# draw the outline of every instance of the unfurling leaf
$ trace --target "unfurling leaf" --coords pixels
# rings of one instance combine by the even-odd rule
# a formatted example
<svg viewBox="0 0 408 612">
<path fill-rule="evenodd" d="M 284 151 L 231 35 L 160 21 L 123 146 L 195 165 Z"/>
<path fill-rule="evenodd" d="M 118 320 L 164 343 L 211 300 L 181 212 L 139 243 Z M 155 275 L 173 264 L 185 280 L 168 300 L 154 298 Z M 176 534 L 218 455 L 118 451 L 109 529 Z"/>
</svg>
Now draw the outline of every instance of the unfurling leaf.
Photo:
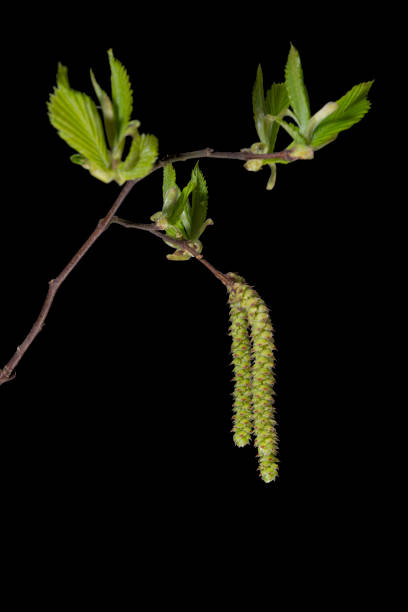
<svg viewBox="0 0 408 612">
<path fill-rule="evenodd" d="M 112 48 L 108 52 L 111 74 L 111 78 L 112 100 L 114 112 L 116 128 L 116 138 L 115 147 L 119 150 L 118 157 L 120 157 L 123 147 L 123 142 L 126 130 L 131 117 L 133 102 L 132 92 L 129 77 L 126 70 L 119 60 L 114 57 Z"/>
<path fill-rule="evenodd" d="M 176 172 L 174 167 L 170 162 L 164 166 L 163 171 L 163 183 L 162 187 L 163 191 L 163 202 L 165 202 L 167 192 L 171 188 L 176 187 Z"/>
<path fill-rule="evenodd" d="M 314 149 L 319 149 L 335 139 L 340 132 L 348 129 L 361 120 L 368 111 L 370 107 L 370 103 L 367 97 L 369 91 L 374 81 L 370 81 L 361 83 L 355 86 L 336 102 L 338 108 L 320 123 L 314 131 L 311 142 Z"/>
<path fill-rule="evenodd" d="M 192 195 L 191 224 L 190 231 L 188 234 L 189 239 L 194 240 L 198 239 L 203 230 L 203 225 L 205 222 L 207 217 L 208 201 L 208 190 L 206 182 L 197 162 L 193 172 L 196 179 L 196 185 L 193 191 Z"/>
<path fill-rule="evenodd" d="M 263 77 L 261 65 L 259 65 L 257 71 L 256 79 L 254 85 L 252 95 L 254 118 L 256 129 L 259 137 L 262 142 L 266 142 L 266 137 L 264 127 L 265 103 L 263 81 Z"/>
<path fill-rule="evenodd" d="M 208 203 L 208 191 L 205 179 L 197 163 L 191 174 L 191 179 L 181 192 L 176 183 L 176 174 L 172 164 L 167 164 L 163 170 L 163 205 L 162 210 L 154 214 L 151 218 L 159 229 L 165 230 L 167 235 L 173 238 L 186 240 L 199 254 L 203 248 L 199 238 L 208 225 L 212 225 L 214 221 L 206 218 Z M 181 248 L 176 250 L 173 254 L 168 256 L 169 259 L 179 261 L 189 259 L 193 256 Z M 190 196 L 192 196 L 192 204 L 190 204 Z"/>
<path fill-rule="evenodd" d="M 265 104 L 266 115 L 265 120 L 265 126 L 266 138 L 268 145 L 268 152 L 270 153 L 274 152 L 276 140 L 279 129 L 279 124 L 273 119 L 276 117 L 281 118 L 285 112 L 289 105 L 289 100 L 286 87 L 284 83 L 273 83 L 271 88 L 267 92 Z"/>
<path fill-rule="evenodd" d="M 112 103 L 108 95 L 102 89 L 97 82 L 92 70 L 90 70 L 91 79 L 95 92 L 100 104 L 104 120 L 105 130 L 109 145 L 111 149 L 115 146 L 116 133 L 115 118 Z"/>
<path fill-rule="evenodd" d="M 111 73 L 111 85 L 112 101 L 100 86 L 91 69 L 90 76 L 103 116 L 104 128 L 95 103 L 89 96 L 70 87 L 67 68 L 59 63 L 57 74 L 57 85 L 47 104 L 49 117 L 52 124 L 57 129 L 59 134 L 77 153 L 71 156 L 71 161 L 82 166 L 98 179 L 107 182 L 114 180 L 121 185 L 126 181 L 144 177 L 150 172 L 158 156 L 158 142 L 155 136 L 148 134 L 139 134 L 140 121 L 131 119 L 133 101 L 129 78 L 125 68 L 114 56 L 111 48 L 108 52 Z M 125 160 L 121 160 L 126 137 L 131 137 L 132 142 Z M 108 149 L 105 136 L 108 141 L 110 149 Z"/>
<path fill-rule="evenodd" d="M 158 155 L 158 140 L 154 135 L 148 134 L 137 134 L 133 135 L 133 141 L 128 155 L 124 161 L 119 164 L 117 172 L 119 185 L 128 180 L 133 180 L 138 178 L 142 178 L 151 172 Z"/>
<path fill-rule="evenodd" d="M 264 93 L 263 78 L 261 66 L 259 64 L 252 94 L 253 109 L 255 124 L 257 132 L 262 144 L 267 146 L 265 152 L 273 153 L 279 126 L 275 121 L 275 116 L 282 117 L 288 106 L 289 102 L 285 84 L 283 83 L 273 83 L 265 98 Z"/>
<path fill-rule="evenodd" d="M 282 117 L 288 112 L 289 101 L 285 83 L 273 83 L 267 93 L 265 98 L 264 93 L 263 78 L 261 66 L 259 64 L 252 94 L 253 111 L 256 129 L 261 142 L 255 143 L 248 149 L 241 149 L 244 151 L 250 151 L 258 154 L 274 152 L 278 132 L 282 121 Z M 256 172 L 266 165 L 271 166 L 271 177 L 268 182 L 267 189 L 272 189 L 275 183 L 276 177 L 276 163 L 282 160 L 274 160 L 250 159 L 243 165 L 248 171 Z M 295 130 L 292 130 L 292 134 L 295 134 Z"/>
<path fill-rule="evenodd" d="M 309 99 L 303 78 L 303 73 L 299 54 L 295 47 L 291 44 L 290 50 L 285 69 L 285 79 L 286 87 L 291 106 L 299 126 L 301 133 L 305 132 L 310 116 Z"/>
<path fill-rule="evenodd" d="M 82 155 L 92 165 L 106 172 L 110 167 L 110 159 L 106 144 L 102 123 L 95 104 L 91 98 L 85 94 L 70 88 L 68 82 L 67 69 L 59 64 L 57 85 L 48 103 L 48 112 L 51 124 L 57 129 L 59 135 L 70 146 Z"/>
<path fill-rule="evenodd" d="M 173 225 L 177 223 L 181 216 L 185 208 L 186 204 L 188 204 L 188 198 L 191 193 L 196 185 L 196 177 L 192 176 L 191 180 L 189 182 L 186 187 L 184 187 L 177 201 L 174 205 L 169 212 L 168 217 L 169 223 Z"/>
</svg>

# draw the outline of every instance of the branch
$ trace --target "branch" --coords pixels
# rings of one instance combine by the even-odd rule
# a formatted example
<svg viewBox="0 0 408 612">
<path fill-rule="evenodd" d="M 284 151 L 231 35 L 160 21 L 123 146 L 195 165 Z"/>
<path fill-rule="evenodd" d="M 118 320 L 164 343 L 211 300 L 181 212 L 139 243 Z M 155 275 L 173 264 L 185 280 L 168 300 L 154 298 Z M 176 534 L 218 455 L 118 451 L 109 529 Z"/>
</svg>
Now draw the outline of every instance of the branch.
<svg viewBox="0 0 408 612">
<path fill-rule="evenodd" d="M 95 229 L 88 239 L 56 278 L 49 281 L 49 288 L 44 302 L 40 312 L 31 329 L 21 345 L 18 346 L 16 352 L 0 372 L 0 385 L 14 378 L 13 370 L 14 370 L 27 350 L 43 327 L 45 321 L 59 287 L 98 238 L 108 227 L 112 218 L 134 185 L 139 179 L 127 182 L 122 189 L 108 213 L 104 218 L 99 221 Z"/>
<path fill-rule="evenodd" d="M 242 150 L 238 152 L 217 152 L 210 148 L 205 148 L 205 149 L 189 152 L 167 157 L 157 163 L 155 169 L 158 167 L 162 167 L 166 164 L 181 161 L 206 157 L 209 158 L 241 160 L 245 161 L 253 159 L 272 159 L 288 161 L 294 161 L 299 159 L 299 155 L 294 151 L 286 149 L 280 152 L 260 154 L 256 154 L 246 150 Z"/>
<path fill-rule="evenodd" d="M 188 252 L 211 271 L 227 288 L 233 285 L 233 281 L 227 276 L 222 273 L 218 270 L 204 258 L 198 250 L 191 246 L 191 243 L 185 240 L 173 238 L 161 233 L 155 224 L 139 224 L 122 219 L 118 217 L 114 216 L 111 221 L 111 223 L 115 223 L 124 227 L 147 231 L 163 240 L 165 242 L 170 244 L 176 248 Z"/>
<path fill-rule="evenodd" d="M 140 179 L 135 179 L 127 182 L 123 187 L 111 208 L 105 217 L 99 221 L 95 229 L 83 245 L 57 277 L 49 282 L 49 287 L 46 297 L 39 314 L 31 329 L 8 363 L 0 371 L 0 386 L 16 377 L 14 371 L 27 350 L 41 330 L 59 288 L 64 281 L 95 242 L 109 226 L 120 206 L 133 187 Z M 288 150 L 270 154 L 256 154 L 249 151 L 231 152 L 217 152 L 210 148 L 205 149 L 169 156 L 157 162 L 148 174 L 152 173 L 170 163 L 200 158 L 217 158 L 243 160 L 256 159 L 280 159 L 288 161 L 294 161 L 300 158 Z M 186 242 L 182 248 L 190 253 L 204 265 L 227 286 L 232 283 L 227 277 L 217 270 Z M 165 237 L 151 227 L 149 231 L 170 243 L 173 239 L 169 237 Z M 181 246 L 179 240 L 176 245 Z"/>
</svg>

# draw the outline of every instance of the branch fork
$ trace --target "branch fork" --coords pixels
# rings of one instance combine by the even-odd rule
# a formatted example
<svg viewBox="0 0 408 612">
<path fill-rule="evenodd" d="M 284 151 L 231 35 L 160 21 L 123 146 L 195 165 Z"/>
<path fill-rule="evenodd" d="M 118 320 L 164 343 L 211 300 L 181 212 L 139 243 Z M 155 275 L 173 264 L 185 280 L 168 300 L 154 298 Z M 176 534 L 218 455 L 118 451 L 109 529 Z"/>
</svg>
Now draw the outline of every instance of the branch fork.
<svg viewBox="0 0 408 612">
<path fill-rule="evenodd" d="M 213 266 L 193 247 L 186 241 L 172 238 L 160 232 L 154 224 L 138 224 L 120 219 L 116 214 L 121 205 L 135 184 L 142 179 L 138 178 L 126 182 L 120 192 L 106 216 L 99 220 L 95 229 L 79 250 L 55 279 L 50 280 L 47 294 L 39 314 L 28 334 L 8 362 L 0 371 L 0 386 L 16 377 L 15 369 L 27 350 L 41 330 L 59 288 L 79 262 L 100 236 L 104 233 L 112 222 L 126 227 L 147 231 L 167 242 L 188 252 L 210 270 L 218 280 L 222 282 L 226 288 L 231 288 L 232 280 Z M 256 154 L 249 151 L 231 152 L 217 152 L 210 148 L 174 155 L 157 162 L 146 176 L 170 163 L 200 158 L 213 158 L 232 159 L 245 161 L 252 159 L 279 159 L 290 161 L 297 159 L 290 150 L 286 149 L 280 152 L 269 154 Z"/>
</svg>

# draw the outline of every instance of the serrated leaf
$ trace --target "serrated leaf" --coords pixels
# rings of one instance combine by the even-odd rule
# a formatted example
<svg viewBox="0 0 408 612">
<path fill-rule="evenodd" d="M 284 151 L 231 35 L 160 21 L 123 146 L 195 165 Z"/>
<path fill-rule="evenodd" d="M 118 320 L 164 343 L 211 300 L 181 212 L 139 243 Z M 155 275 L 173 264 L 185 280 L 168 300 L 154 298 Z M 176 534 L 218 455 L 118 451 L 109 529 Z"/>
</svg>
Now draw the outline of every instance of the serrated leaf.
<svg viewBox="0 0 408 612">
<path fill-rule="evenodd" d="M 264 128 L 265 103 L 264 94 L 263 77 L 261 65 L 259 65 L 257 70 L 257 74 L 255 82 L 253 87 L 252 98 L 254 118 L 256 128 L 259 138 L 264 143 L 266 138 Z"/>
<path fill-rule="evenodd" d="M 198 161 L 193 171 L 193 174 L 196 179 L 196 186 L 192 194 L 191 228 L 189 235 L 190 240 L 196 240 L 200 235 L 200 231 L 207 217 L 208 203 L 208 190 L 206 182 L 202 172 L 199 167 Z"/>
<path fill-rule="evenodd" d="M 176 172 L 174 166 L 170 163 L 163 166 L 163 202 L 165 201 L 166 195 L 169 189 L 176 186 Z"/>
<path fill-rule="evenodd" d="M 127 180 L 133 180 L 137 178 L 142 178 L 148 174 L 152 169 L 158 155 L 158 140 L 154 135 L 148 134 L 139 135 L 138 133 L 133 136 L 132 145 L 125 160 L 119 164 L 118 168 L 119 182 L 121 184 Z"/>
<path fill-rule="evenodd" d="M 114 56 L 111 48 L 108 52 L 111 74 L 111 78 L 112 100 L 115 118 L 116 128 L 116 145 L 120 148 L 131 116 L 133 103 L 133 97 L 129 77 L 125 68 Z"/>
<path fill-rule="evenodd" d="M 301 133 L 305 130 L 310 117 L 310 111 L 308 94 L 303 79 L 303 73 L 299 54 L 295 47 L 291 44 L 290 50 L 285 69 L 285 82 L 288 95 L 292 109 L 298 121 Z"/>
<path fill-rule="evenodd" d="M 266 113 L 274 115 L 278 115 L 289 106 L 289 99 L 285 83 L 273 83 L 271 87 L 267 92 L 266 99 Z"/>
<path fill-rule="evenodd" d="M 114 112 L 112 103 L 109 97 L 106 93 L 99 85 L 91 68 L 90 73 L 91 79 L 95 92 L 100 104 L 104 120 L 105 131 L 110 147 L 113 148 L 115 143 L 116 136 Z"/>
<path fill-rule="evenodd" d="M 279 128 L 279 124 L 274 120 L 268 122 L 268 116 L 278 116 L 283 114 L 289 105 L 289 100 L 285 83 L 273 83 L 270 89 L 268 90 L 265 101 L 265 107 L 266 117 L 264 122 L 266 139 L 268 143 L 268 152 L 273 153 Z"/>
<path fill-rule="evenodd" d="M 57 130 L 61 138 L 70 146 L 85 157 L 90 162 L 103 170 L 110 166 L 110 160 L 106 144 L 104 132 L 101 120 L 95 104 L 91 98 L 85 94 L 69 88 L 67 70 L 63 67 L 58 72 L 58 84 L 48 102 L 48 111 L 50 122 Z"/>
<path fill-rule="evenodd" d="M 337 101 L 337 110 L 321 122 L 316 128 L 312 138 L 311 145 L 316 149 L 324 146 L 336 138 L 337 134 L 344 130 L 348 129 L 361 120 L 368 111 L 370 107 L 370 102 L 366 97 L 374 81 L 370 81 L 361 83 L 355 86 Z"/>
<path fill-rule="evenodd" d="M 140 153 L 140 157 L 135 170 L 136 172 L 134 178 L 140 178 L 148 174 L 151 170 L 158 157 L 158 140 L 156 136 L 149 134 L 142 134 L 141 137 Z"/>
</svg>

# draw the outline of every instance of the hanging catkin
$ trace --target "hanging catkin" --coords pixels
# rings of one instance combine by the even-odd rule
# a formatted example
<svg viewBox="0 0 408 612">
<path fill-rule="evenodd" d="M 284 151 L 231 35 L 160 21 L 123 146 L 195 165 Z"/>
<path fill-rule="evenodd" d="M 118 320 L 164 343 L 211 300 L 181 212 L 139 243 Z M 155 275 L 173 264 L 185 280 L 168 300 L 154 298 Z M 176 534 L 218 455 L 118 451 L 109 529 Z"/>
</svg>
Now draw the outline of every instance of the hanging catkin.
<svg viewBox="0 0 408 612">
<path fill-rule="evenodd" d="M 255 445 L 258 450 L 259 471 L 264 482 L 271 482 L 276 478 L 278 470 L 278 461 L 277 457 L 278 441 L 275 425 L 273 386 L 275 380 L 273 372 L 274 362 L 274 352 L 273 330 L 267 306 L 254 289 L 246 284 L 244 279 L 234 274 L 228 275 L 236 281 L 229 290 L 231 306 L 244 312 L 250 329 L 252 366 L 251 367 L 251 405 L 252 419 L 255 436 Z"/>
<path fill-rule="evenodd" d="M 234 378 L 234 391 L 233 395 L 234 399 L 233 408 L 233 439 L 236 445 L 240 447 L 245 446 L 251 440 L 252 425 L 251 420 L 252 416 L 251 365 L 251 351 L 250 340 L 248 332 L 248 319 L 246 311 L 239 303 L 232 299 L 230 293 L 230 334 L 232 338 L 232 346 L 231 350 L 233 358 Z"/>
</svg>

